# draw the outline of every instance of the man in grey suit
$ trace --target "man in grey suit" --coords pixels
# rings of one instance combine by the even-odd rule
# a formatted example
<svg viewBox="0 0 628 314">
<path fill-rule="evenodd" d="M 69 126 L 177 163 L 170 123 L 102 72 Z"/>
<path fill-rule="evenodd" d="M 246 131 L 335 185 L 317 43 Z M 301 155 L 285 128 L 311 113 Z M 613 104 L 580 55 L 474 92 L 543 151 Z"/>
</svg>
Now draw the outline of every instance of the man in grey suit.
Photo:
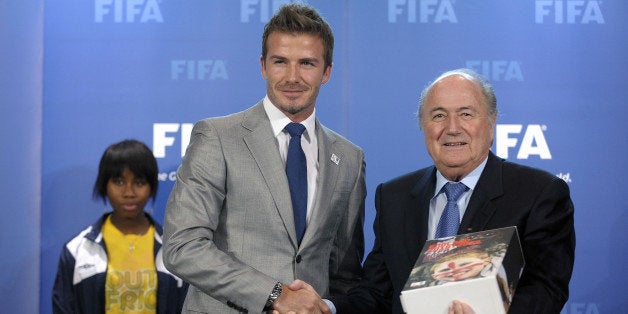
<svg viewBox="0 0 628 314">
<path fill-rule="evenodd" d="M 262 44 L 261 71 L 267 82 L 267 95 L 262 101 L 247 110 L 224 117 L 206 119 L 196 123 L 182 164 L 177 173 L 177 180 L 167 204 L 164 227 L 164 263 L 170 271 L 191 284 L 184 305 L 184 312 L 211 313 L 264 312 L 262 311 L 329 313 L 329 308 L 321 298 L 344 293 L 357 284 L 362 274 L 361 263 L 364 251 L 363 229 L 365 189 L 365 167 L 363 150 L 321 124 L 315 116 L 315 102 L 321 85 L 329 80 L 332 68 L 333 36 L 331 29 L 315 10 L 305 5 L 289 4 L 280 9 L 265 27 Z M 307 185 L 303 218 L 305 231 L 295 232 L 295 216 L 286 166 L 291 136 L 284 128 L 291 123 L 300 123 L 305 130 L 300 141 L 308 172 L 302 176 Z M 310 284 L 314 290 L 290 290 L 287 285 L 297 280 Z"/>
</svg>

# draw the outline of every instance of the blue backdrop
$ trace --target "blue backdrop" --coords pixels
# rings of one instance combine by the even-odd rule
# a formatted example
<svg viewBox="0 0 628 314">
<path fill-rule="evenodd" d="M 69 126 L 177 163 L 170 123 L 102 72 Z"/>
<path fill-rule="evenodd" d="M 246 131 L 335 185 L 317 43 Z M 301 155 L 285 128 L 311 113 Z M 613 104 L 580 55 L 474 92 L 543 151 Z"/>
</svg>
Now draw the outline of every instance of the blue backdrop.
<svg viewBox="0 0 628 314">
<path fill-rule="evenodd" d="M 547 170 L 569 182 L 576 211 L 577 251 L 570 298 L 562 313 L 621 313 L 627 308 L 624 265 L 628 262 L 622 232 L 628 228 L 628 198 L 620 186 L 626 173 L 628 92 L 625 76 L 628 65 L 628 2 L 623 0 L 539 0 L 517 1 L 487 0 L 406 0 L 340 1 L 310 0 L 334 28 L 336 40 L 332 78 L 321 90 L 316 112 L 322 122 L 364 148 L 367 162 L 367 217 L 365 227 L 367 250 L 373 245 L 374 186 L 393 177 L 431 164 L 415 116 L 420 90 L 442 71 L 467 66 L 487 76 L 495 86 L 500 111 L 493 151 L 507 159 Z M 3 313 L 51 313 L 51 291 L 62 244 L 105 211 L 103 204 L 90 198 L 99 160 L 105 146 L 126 138 L 137 138 L 152 147 L 160 166 L 160 185 L 153 213 L 159 222 L 193 123 L 202 118 L 226 114 L 246 109 L 264 97 L 265 87 L 259 64 L 263 26 L 283 0 L 24 0 L 0 2 L 0 124 L 3 152 L 0 156 L 2 196 L 0 302 Z"/>
</svg>

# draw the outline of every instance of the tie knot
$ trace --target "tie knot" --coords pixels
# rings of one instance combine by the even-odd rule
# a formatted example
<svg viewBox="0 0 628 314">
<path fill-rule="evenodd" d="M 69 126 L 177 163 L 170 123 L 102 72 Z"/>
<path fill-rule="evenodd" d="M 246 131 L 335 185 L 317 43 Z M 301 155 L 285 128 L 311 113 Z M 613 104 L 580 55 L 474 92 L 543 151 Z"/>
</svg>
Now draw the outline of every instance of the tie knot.
<svg viewBox="0 0 628 314">
<path fill-rule="evenodd" d="M 299 123 L 296 123 L 292 122 L 288 124 L 287 124 L 284 129 L 289 133 L 291 137 L 297 136 L 298 137 L 302 135 L 302 134 L 305 130 L 306 129 L 305 126 Z"/>
<path fill-rule="evenodd" d="M 468 188 L 467 186 L 462 183 L 458 182 L 447 182 L 443 188 L 447 197 L 447 200 L 457 202 L 460 197 Z"/>
</svg>

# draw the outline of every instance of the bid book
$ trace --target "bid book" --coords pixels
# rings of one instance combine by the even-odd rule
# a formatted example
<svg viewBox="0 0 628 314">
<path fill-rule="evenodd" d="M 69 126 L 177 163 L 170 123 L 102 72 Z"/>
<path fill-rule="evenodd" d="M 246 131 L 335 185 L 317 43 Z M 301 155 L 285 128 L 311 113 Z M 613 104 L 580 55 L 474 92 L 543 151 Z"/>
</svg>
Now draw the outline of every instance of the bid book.
<svg viewBox="0 0 628 314">
<path fill-rule="evenodd" d="M 400 297 L 404 311 L 409 314 L 427 313 L 434 314 L 445 314 L 454 299 L 469 304 L 476 313 L 507 313 L 525 263 L 516 227 L 507 227 L 490 230 L 425 241 L 426 242 L 411 272 Z"/>
</svg>

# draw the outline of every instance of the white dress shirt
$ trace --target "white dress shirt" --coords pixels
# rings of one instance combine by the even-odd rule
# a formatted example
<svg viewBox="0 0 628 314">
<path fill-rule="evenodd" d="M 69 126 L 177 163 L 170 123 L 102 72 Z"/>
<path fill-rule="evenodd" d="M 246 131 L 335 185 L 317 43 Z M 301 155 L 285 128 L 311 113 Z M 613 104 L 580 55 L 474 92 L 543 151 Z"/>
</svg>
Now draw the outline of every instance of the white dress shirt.
<svg viewBox="0 0 628 314">
<path fill-rule="evenodd" d="M 434 237 L 438 223 L 447 203 L 447 198 L 444 192 L 443 188 L 446 183 L 449 182 L 438 170 L 436 176 L 436 183 L 435 194 L 430 201 L 428 224 L 428 240 L 434 239 Z M 460 181 L 462 183 L 466 185 L 469 189 L 461 195 L 457 202 L 458 207 L 460 211 L 460 220 L 463 217 L 472 194 L 483 170 L 487 162 L 488 158 L 487 156 L 482 163 Z"/>
<path fill-rule="evenodd" d="M 307 208 L 307 214 L 306 223 L 309 223 L 310 216 L 312 209 L 315 197 L 319 166 L 318 163 L 318 149 L 316 133 L 315 116 L 315 110 L 310 116 L 300 123 L 304 125 L 306 129 L 301 137 L 301 144 L 306 158 L 307 168 L 307 183 L 308 187 Z M 263 100 L 264 108 L 268 116 L 276 139 L 278 144 L 280 155 L 285 167 L 287 158 L 287 154 L 290 136 L 284 129 L 286 125 L 292 122 L 286 115 L 273 105 L 267 95 Z"/>
</svg>

